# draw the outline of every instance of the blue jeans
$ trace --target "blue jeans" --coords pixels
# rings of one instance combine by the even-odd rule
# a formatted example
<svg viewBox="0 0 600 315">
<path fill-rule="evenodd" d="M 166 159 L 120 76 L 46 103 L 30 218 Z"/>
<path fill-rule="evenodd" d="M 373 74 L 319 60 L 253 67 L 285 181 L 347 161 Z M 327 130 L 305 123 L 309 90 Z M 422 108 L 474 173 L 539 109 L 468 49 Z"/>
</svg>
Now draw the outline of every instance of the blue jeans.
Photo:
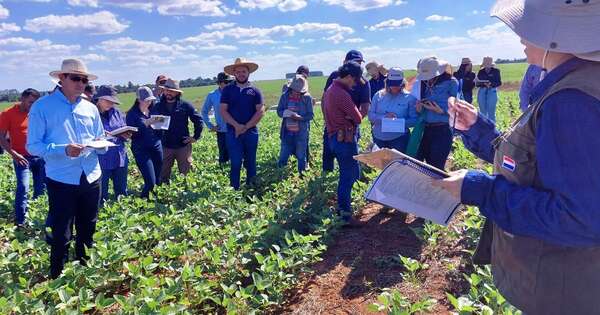
<svg viewBox="0 0 600 315">
<path fill-rule="evenodd" d="M 13 163 L 17 181 L 14 204 L 15 214 L 15 224 L 23 224 L 25 220 L 25 216 L 27 209 L 30 173 L 33 178 L 33 186 L 34 190 L 33 195 L 34 199 L 43 194 L 45 190 L 45 163 L 43 159 L 39 157 L 28 156 L 26 158 L 30 166 L 21 166 L 15 160 Z"/>
<path fill-rule="evenodd" d="M 383 148 L 394 149 L 403 153 L 405 153 L 407 148 L 408 143 L 410 138 L 410 132 L 407 133 L 395 139 L 389 140 L 382 140 L 375 138 L 374 139 L 375 144 L 380 148 Z"/>
<path fill-rule="evenodd" d="M 141 198 L 149 198 L 150 193 L 157 184 L 160 178 L 160 173 L 162 168 L 163 154 L 162 147 L 160 144 L 153 148 L 137 148 L 132 150 L 136 163 L 144 181 L 144 185 L 141 194 Z"/>
<path fill-rule="evenodd" d="M 330 172 L 334 170 L 334 162 L 335 156 L 331 148 L 330 149 L 329 138 L 327 131 L 324 127 L 323 136 L 323 141 L 322 162 L 322 170 L 325 172 Z"/>
<path fill-rule="evenodd" d="M 258 131 L 256 128 L 248 131 L 236 138 L 234 130 L 228 130 L 227 135 L 227 148 L 231 162 L 230 173 L 230 184 L 235 190 L 239 190 L 240 186 L 240 177 L 242 162 L 246 170 L 246 183 L 250 184 L 256 175 L 257 170 L 256 163 L 256 156 L 259 136 Z"/>
<path fill-rule="evenodd" d="M 303 134 L 283 134 L 281 141 L 281 147 L 280 154 L 278 162 L 278 166 L 282 167 L 286 166 L 291 155 L 295 155 L 297 159 L 298 163 L 298 171 L 301 173 L 306 170 L 307 158 L 308 136 L 307 132 Z"/>
<path fill-rule="evenodd" d="M 101 198 L 101 202 L 108 200 L 109 194 L 108 192 L 109 180 L 112 180 L 115 199 L 119 196 L 123 195 L 127 195 L 127 166 L 125 166 L 110 170 L 102 170 Z"/>
<path fill-rule="evenodd" d="M 330 148 L 338 162 L 339 168 L 339 178 L 337 192 L 338 209 L 343 219 L 348 219 L 352 216 L 351 199 L 352 185 L 358 180 L 360 172 L 360 167 L 357 161 L 352 157 L 358 153 L 358 145 L 357 141 L 347 143 L 338 141 L 336 135 L 330 137 L 328 142 Z"/>
<path fill-rule="evenodd" d="M 498 100 L 497 89 L 495 88 L 480 88 L 478 92 L 478 101 L 479 107 L 481 114 L 489 119 L 494 122 L 496 121 L 496 108 Z"/>
<path fill-rule="evenodd" d="M 425 161 L 429 164 L 441 170 L 444 170 L 446 162 L 451 150 L 453 138 L 451 129 L 448 124 L 441 124 L 443 125 L 426 126 L 424 132 L 417 156 L 417 160 Z"/>
</svg>

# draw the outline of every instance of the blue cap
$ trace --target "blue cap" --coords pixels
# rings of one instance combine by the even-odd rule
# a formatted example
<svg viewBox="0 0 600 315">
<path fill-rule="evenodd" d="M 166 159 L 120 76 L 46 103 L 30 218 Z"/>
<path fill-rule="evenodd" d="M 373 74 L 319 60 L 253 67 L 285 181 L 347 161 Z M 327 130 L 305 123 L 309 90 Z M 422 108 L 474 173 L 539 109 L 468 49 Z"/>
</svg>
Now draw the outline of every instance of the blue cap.
<svg viewBox="0 0 600 315">
<path fill-rule="evenodd" d="M 364 62 L 364 59 L 362 53 L 356 50 L 351 50 L 346 54 L 345 61 L 355 61 L 361 63 L 359 62 Z"/>
<path fill-rule="evenodd" d="M 156 98 L 153 94 L 150 88 L 146 86 L 143 86 L 139 87 L 136 93 L 137 100 L 138 99 L 142 101 L 152 101 L 156 100 Z"/>
<path fill-rule="evenodd" d="M 93 98 L 94 100 L 103 99 L 107 100 L 113 103 L 120 104 L 120 102 L 117 96 L 118 93 L 114 87 L 106 85 L 103 85 L 98 88 L 96 93 Z"/>
<path fill-rule="evenodd" d="M 349 75 L 353 77 L 357 80 L 360 80 L 362 77 L 363 71 L 360 65 L 360 64 L 355 61 L 349 61 L 343 65 L 338 69 L 340 78 L 343 78 Z"/>
</svg>

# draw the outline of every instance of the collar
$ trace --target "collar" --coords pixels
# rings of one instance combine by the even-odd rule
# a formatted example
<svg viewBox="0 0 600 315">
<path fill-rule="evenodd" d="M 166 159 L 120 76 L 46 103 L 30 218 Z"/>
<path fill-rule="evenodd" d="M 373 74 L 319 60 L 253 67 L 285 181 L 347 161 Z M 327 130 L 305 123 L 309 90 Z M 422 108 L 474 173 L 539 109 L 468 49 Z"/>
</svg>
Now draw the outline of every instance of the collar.
<svg viewBox="0 0 600 315">
<path fill-rule="evenodd" d="M 57 88 L 52 94 L 56 96 L 59 100 L 72 106 L 74 106 L 80 103 L 82 99 L 81 96 L 78 96 L 75 102 L 73 103 L 70 102 L 62 92 L 60 88 Z"/>
<path fill-rule="evenodd" d="M 544 79 L 535 86 L 531 94 L 530 99 L 530 104 L 534 104 L 538 100 L 545 94 L 547 90 L 562 79 L 568 74 L 573 71 L 582 66 L 587 62 L 583 60 L 575 57 L 558 66 L 546 75 Z"/>
<path fill-rule="evenodd" d="M 332 85 L 335 85 L 342 88 L 346 91 L 350 91 L 352 90 L 345 85 L 339 81 L 339 77 L 338 79 L 334 79 Z M 358 84 L 354 86 L 356 86 L 360 83 L 356 83 Z"/>
</svg>

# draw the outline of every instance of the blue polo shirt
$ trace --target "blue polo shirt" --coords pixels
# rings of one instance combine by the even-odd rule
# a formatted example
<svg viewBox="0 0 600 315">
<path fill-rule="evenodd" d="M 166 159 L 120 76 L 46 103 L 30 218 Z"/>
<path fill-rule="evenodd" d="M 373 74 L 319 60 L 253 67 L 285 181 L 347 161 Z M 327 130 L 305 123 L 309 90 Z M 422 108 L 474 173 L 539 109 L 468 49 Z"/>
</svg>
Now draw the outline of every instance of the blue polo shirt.
<svg viewBox="0 0 600 315">
<path fill-rule="evenodd" d="M 249 122 L 256 112 L 256 106 L 263 104 L 263 97 L 261 91 L 256 87 L 252 85 L 247 87 L 241 88 L 234 82 L 226 86 L 221 93 L 221 103 L 224 103 L 228 105 L 227 110 L 235 121 L 241 124 L 245 124 Z M 226 124 L 230 130 L 235 129 L 230 124 Z"/>
<path fill-rule="evenodd" d="M 360 108 L 360 104 L 367 103 L 371 103 L 371 92 L 370 85 L 368 81 L 363 79 L 362 81 L 357 84 L 350 90 L 350 94 L 353 101 L 356 106 Z M 324 93 L 330 87 L 333 82 L 333 80 L 339 78 L 339 71 L 335 71 L 330 74 L 327 80 L 324 90 Z"/>
</svg>

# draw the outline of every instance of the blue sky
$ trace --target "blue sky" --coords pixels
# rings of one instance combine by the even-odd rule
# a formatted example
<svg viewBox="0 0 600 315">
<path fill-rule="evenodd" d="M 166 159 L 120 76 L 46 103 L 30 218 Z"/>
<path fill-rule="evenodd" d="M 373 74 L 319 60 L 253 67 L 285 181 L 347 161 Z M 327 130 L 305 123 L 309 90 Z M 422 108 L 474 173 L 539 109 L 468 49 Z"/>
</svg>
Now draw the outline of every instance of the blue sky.
<svg viewBox="0 0 600 315">
<path fill-rule="evenodd" d="M 332 71 L 340 64 L 347 49 L 360 49 L 368 61 L 375 60 L 388 66 L 414 68 L 420 57 L 434 54 L 455 64 L 465 55 L 478 62 L 487 54 L 497 58 L 523 58 L 523 50 L 517 37 L 488 13 L 494 1 L 429 0 L 171 0 L 146 1 L 138 0 L 0 0 L 0 74 L 0 89 L 33 87 L 46 90 L 53 87 L 47 72 L 58 69 L 63 58 L 76 57 L 84 59 L 90 71 L 100 76 L 96 84 L 149 83 L 161 72 L 178 79 L 201 76 L 210 78 L 239 55 L 257 62 L 261 66 L 252 79 L 268 79 L 283 78 L 285 73 L 294 71 L 299 64 L 306 64 L 313 70 Z"/>
</svg>

